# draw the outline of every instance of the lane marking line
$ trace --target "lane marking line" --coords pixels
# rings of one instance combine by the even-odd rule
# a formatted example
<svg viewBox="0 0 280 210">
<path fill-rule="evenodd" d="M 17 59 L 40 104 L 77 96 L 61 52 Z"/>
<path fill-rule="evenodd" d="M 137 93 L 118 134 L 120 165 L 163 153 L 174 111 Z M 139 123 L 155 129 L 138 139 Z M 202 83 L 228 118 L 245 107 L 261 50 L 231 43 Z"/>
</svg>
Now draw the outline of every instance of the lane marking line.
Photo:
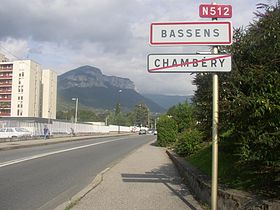
<svg viewBox="0 0 280 210">
<path fill-rule="evenodd" d="M 75 147 L 67 149 L 55 151 L 32 156 L 21 158 L 14 160 L 7 161 L 2 163 L 0 163 L 0 168 L 11 165 L 27 161 L 44 157 L 48 156 L 65 152 L 67 152 L 80 149 L 85 148 L 102 144 L 109 143 L 121 140 L 125 139 L 124 138 L 121 138 L 117 139 L 106 141 L 99 142 L 86 145 Z"/>
</svg>

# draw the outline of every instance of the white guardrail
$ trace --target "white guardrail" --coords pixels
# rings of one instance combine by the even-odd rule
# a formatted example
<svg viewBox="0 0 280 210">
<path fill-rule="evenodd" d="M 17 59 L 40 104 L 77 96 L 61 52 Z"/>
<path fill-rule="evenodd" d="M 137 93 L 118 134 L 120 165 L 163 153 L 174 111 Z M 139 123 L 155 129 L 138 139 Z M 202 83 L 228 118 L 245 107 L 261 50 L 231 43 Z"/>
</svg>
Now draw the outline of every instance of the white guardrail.
<svg viewBox="0 0 280 210">
<path fill-rule="evenodd" d="M 99 133 L 104 134 L 112 132 L 137 132 L 141 129 L 135 126 L 125 126 L 111 125 L 105 126 L 107 125 L 101 125 L 105 123 L 76 123 L 66 122 L 54 120 L 49 123 L 45 121 L 39 122 L 36 120 L 10 120 L 6 119 L 4 120 L 0 120 L 0 128 L 7 127 L 20 127 L 25 128 L 31 132 L 33 136 L 43 136 L 44 132 L 44 128 L 47 127 L 51 135 L 55 136 L 64 135 L 69 135 L 74 132 L 76 134 L 86 135 L 90 134 Z M 148 130 L 145 126 L 140 128 Z"/>
</svg>

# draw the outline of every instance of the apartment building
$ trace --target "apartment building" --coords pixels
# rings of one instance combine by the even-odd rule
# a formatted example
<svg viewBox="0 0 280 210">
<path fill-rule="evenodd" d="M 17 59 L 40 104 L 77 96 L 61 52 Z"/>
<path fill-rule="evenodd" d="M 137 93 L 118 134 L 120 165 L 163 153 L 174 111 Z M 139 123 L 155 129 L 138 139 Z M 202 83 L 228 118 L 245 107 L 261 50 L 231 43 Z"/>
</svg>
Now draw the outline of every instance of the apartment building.
<svg viewBox="0 0 280 210">
<path fill-rule="evenodd" d="M 45 118 L 52 119 L 56 119 L 56 109 L 57 89 L 57 74 L 54 72 L 48 69 L 42 71 L 42 117 Z"/>
<path fill-rule="evenodd" d="M 42 70 L 41 66 L 32 60 L 25 60 L 9 61 L 2 55 L 0 55 L 0 117 L 40 117 L 52 119 L 56 119 L 56 88 L 57 76 L 52 70 Z M 46 98 L 49 100 L 46 102 Z"/>
</svg>

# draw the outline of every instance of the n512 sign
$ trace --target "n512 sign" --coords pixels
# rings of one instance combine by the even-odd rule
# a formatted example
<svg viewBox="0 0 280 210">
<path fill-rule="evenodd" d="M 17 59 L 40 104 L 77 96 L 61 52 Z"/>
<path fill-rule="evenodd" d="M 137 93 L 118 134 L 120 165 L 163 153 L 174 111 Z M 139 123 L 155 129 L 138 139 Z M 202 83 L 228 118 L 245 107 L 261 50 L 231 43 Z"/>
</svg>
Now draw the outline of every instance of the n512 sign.
<svg viewBox="0 0 280 210">
<path fill-rule="evenodd" d="M 200 17 L 205 18 L 231 18 L 232 16 L 232 6 L 230 5 L 224 5 L 206 4 L 201 4 L 199 7 L 199 13 Z"/>
</svg>

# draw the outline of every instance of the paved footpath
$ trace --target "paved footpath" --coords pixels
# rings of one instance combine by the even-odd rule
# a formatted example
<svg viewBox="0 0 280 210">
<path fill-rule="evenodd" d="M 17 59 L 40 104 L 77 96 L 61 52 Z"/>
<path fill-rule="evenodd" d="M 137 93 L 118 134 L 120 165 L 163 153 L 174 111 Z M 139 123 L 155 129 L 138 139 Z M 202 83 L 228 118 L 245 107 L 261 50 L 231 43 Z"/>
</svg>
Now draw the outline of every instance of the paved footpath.
<svg viewBox="0 0 280 210">
<path fill-rule="evenodd" d="M 182 183 L 175 167 L 167 155 L 164 148 L 157 147 L 149 143 L 131 153 L 103 174 L 103 180 L 80 200 L 71 210 L 156 210 L 185 210 L 189 209 L 194 210 L 203 210 L 198 203 L 189 192 L 186 186 Z"/>
</svg>

